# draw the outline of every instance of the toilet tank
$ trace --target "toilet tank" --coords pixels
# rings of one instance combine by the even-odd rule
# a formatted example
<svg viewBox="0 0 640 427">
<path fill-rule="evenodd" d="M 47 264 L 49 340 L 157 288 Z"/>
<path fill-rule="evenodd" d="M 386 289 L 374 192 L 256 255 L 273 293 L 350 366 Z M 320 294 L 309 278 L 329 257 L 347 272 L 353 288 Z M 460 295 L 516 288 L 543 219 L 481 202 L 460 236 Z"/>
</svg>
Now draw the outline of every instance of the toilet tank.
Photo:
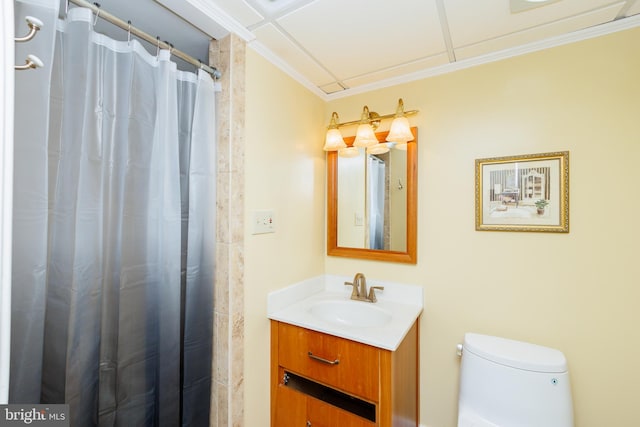
<svg viewBox="0 0 640 427">
<path fill-rule="evenodd" d="M 479 334 L 467 333 L 464 340 L 461 366 L 458 427 L 573 427 L 573 412 L 568 370 L 565 357 L 560 351 L 532 344 Z"/>
</svg>

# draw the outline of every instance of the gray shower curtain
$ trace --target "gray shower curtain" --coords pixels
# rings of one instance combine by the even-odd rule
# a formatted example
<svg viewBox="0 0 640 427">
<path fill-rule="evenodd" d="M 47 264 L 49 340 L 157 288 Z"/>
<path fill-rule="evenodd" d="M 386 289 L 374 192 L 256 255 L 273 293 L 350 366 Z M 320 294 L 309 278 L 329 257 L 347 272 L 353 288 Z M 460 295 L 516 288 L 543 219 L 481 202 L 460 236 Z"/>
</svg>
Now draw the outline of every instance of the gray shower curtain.
<svg viewBox="0 0 640 427">
<path fill-rule="evenodd" d="M 206 426 L 209 422 L 211 375 L 215 222 L 215 92 L 210 75 L 179 72 L 165 50 L 157 58 L 148 54 L 137 41 L 118 42 L 92 31 L 93 16 L 88 9 L 73 8 L 65 22 L 58 25 L 51 69 L 44 74 L 50 84 L 50 99 L 43 100 L 49 121 L 35 122 L 16 108 L 14 229 L 10 403 L 68 403 L 72 426 Z M 35 102 L 29 89 L 16 82 L 16 97 Z"/>
</svg>

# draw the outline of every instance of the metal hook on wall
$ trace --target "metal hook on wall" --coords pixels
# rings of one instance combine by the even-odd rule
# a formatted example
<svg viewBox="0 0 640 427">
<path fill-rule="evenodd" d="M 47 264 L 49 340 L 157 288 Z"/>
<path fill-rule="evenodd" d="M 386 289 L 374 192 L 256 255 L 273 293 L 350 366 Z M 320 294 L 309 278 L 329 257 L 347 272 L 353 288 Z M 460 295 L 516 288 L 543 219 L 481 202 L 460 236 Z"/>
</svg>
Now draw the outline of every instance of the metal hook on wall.
<svg viewBox="0 0 640 427">
<path fill-rule="evenodd" d="M 404 187 L 402 183 L 401 179 L 398 179 L 398 184 L 397 188 L 400 190 L 402 190 Z"/>
<path fill-rule="evenodd" d="M 18 66 L 19 65 L 14 66 L 14 69 L 19 71 L 24 70 L 31 69 L 35 69 L 40 67 L 44 67 L 44 64 L 40 58 L 35 55 L 30 54 L 29 56 L 28 54 L 26 61 L 24 65 Z"/>
<path fill-rule="evenodd" d="M 25 42 L 30 40 L 34 38 L 36 34 L 44 25 L 42 21 L 34 17 L 30 16 L 26 16 L 25 19 L 28 25 L 29 29 L 29 33 L 22 37 L 18 37 L 14 38 L 14 42 Z"/>
<path fill-rule="evenodd" d="M 44 25 L 42 21 L 32 16 L 26 16 L 25 19 L 30 29 L 28 34 L 22 37 L 18 37 L 14 38 L 15 42 L 25 42 L 30 40 L 34 38 L 36 34 Z M 22 70 L 33 69 L 41 67 L 44 67 L 44 63 L 40 58 L 32 54 L 28 54 L 24 65 L 18 65 L 14 66 L 14 69 L 19 71 Z"/>
</svg>

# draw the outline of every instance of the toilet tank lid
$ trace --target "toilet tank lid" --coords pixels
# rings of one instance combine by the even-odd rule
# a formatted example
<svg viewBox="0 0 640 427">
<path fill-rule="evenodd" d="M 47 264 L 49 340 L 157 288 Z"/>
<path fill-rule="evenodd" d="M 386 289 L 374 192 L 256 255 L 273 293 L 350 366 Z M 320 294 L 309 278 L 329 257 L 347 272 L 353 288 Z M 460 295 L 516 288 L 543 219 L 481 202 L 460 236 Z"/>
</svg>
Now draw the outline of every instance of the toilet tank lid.
<svg viewBox="0 0 640 427">
<path fill-rule="evenodd" d="M 567 372 L 567 363 L 564 354 L 558 350 L 529 343 L 511 340 L 503 338 L 472 333 L 466 333 L 464 340 L 464 350 L 500 364 L 516 368 L 521 369 L 539 372 L 554 373 Z"/>
</svg>

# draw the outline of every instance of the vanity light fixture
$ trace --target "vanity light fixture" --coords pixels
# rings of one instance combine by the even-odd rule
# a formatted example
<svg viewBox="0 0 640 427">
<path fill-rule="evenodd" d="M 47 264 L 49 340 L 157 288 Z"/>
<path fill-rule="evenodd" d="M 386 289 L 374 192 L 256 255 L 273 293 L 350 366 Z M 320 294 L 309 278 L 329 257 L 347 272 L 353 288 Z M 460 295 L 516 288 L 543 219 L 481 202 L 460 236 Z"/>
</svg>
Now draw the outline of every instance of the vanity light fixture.
<svg viewBox="0 0 640 427">
<path fill-rule="evenodd" d="M 380 154 L 388 151 L 392 147 L 401 150 L 407 150 L 407 143 L 415 139 L 411 132 L 409 122 L 406 116 L 416 114 L 419 110 L 404 111 L 404 103 L 400 97 L 395 113 L 382 116 L 375 112 L 370 112 L 368 106 L 364 105 L 360 120 L 342 123 L 338 123 L 338 114 L 333 111 L 326 135 L 324 149 L 326 151 L 337 151 L 341 157 L 353 157 L 358 155 L 359 151 L 358 147 L 365 147 L 368 154 Z M 375 135 L 375 131 L 383 119 L 394 118 L 386 142 L 379 143 Z M 347 147 L 338 127 L 358 124 L 355 140 L 352 147 Z"/>
<path fill-rule="evenodd" d="M 405 151 L 407 150 L 407 143 L 415 139 L 410 129 L 410 125 L 408 120 L 405 116 L 403 100 L 399 99 L 395 115 L 389 132 L 386 139 L 390 143 L 380 143 L 367 150 L 368 153 L 373 154 L 381 154 L 389 151 L 389 145 L 394 145 L 395 148 Z"/>
<path fill-rule="evenodd" d="M 379 124 L 379 120 L 373 120 L 373 115 L 375 114 L 376 118 L 378 117 L 377 113 L 371 113 L 369 111 L 368 106 L 365 105 L 362 113 L 360 123 L 357 129 L 355 139 L 353 145 L 357 147 L 368 147 L 377 144 L 378 142 L 374 129 Z"/>
<path fill-rule="evenodd" d="M 399 99 L 395 115 L 388 135 L 386 139 L 388 141 L 402 143 L 406 143 L 415 139 L 410 129 L 410 125 L 408 120 L 405 116 L 403 100 Z"/>
<path fill-rule="evenodd" d="M 338 114 L 335 112 L 333 112 L 326 136 L 324 150 L 327 151 L 333 151 L 342 149 L 347 147 L 347 146 L 338 128 Z"/>
</svg>

